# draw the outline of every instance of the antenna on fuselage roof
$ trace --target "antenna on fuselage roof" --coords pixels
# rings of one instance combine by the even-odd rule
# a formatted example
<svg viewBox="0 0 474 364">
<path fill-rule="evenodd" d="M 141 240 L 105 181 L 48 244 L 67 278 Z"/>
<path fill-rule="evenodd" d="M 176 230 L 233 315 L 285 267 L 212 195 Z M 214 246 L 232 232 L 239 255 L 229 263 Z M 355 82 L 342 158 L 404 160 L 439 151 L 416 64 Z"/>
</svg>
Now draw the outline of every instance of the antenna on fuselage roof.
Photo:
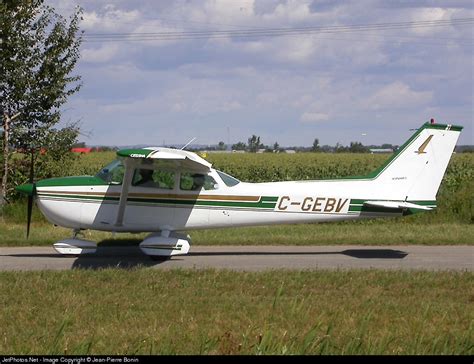
<svg viewBox="0 0 474 364">
<path fill-rule="evenodd" d="M 195 137 L 193 138 L 180 149 L 183 150 L 190 144 L 198 138 Z"/>
</svg>

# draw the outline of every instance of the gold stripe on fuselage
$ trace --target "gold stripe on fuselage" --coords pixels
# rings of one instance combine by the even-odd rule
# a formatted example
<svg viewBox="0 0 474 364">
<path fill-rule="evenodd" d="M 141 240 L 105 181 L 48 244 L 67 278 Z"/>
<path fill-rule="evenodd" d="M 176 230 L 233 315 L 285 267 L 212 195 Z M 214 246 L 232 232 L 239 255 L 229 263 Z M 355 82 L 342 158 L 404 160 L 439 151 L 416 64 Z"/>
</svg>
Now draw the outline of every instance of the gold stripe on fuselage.
<svg viewBox="0 0 474 364">
<path fill-rule="evenodd" d="M 164 194 L 142 193 L 129 193 L 127 197 L 148 198 L 175 199 L 180 200 L 198 200 L 231 201 L 253 202 L 257 202 L 260 200 L 260 196 L 240 196 L 222 195 L 188 194 Z M 66 191 L 48 190 L 38 190 L 38 194 L 52 194 L 61 196 L 70 195 L 78 195 L 96 197 L 120 197 L 121 193 L 119 192 L 107 192 L 103 193 L 99 192 Z"/>
</svg>

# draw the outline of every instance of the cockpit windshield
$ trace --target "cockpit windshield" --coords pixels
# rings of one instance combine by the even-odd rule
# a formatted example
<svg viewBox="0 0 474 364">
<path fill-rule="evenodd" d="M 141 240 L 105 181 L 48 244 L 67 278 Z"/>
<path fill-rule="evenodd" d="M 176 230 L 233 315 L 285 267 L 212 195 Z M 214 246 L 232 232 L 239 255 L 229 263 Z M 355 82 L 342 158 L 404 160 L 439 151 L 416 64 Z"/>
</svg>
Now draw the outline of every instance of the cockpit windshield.
<svg viewBox="0 0 474 364">
<path fill-rule="evenodd" d="M 123 179 L 125 170 L 125 168 L 121 160 L 116 159 L 112 162 L 100 170 L 95 176 L 99 178 L 106 182 L 112 184 L 122 184 Z"/>
<path fill-rule="evenodd" d="M 226 185 L 226 186 L 231 187 L 236 185 L 240 183 L 240 181 L 233 177 L 225 173 L 218 170 L 216 170 L 219 176 Z"/>
</svg>

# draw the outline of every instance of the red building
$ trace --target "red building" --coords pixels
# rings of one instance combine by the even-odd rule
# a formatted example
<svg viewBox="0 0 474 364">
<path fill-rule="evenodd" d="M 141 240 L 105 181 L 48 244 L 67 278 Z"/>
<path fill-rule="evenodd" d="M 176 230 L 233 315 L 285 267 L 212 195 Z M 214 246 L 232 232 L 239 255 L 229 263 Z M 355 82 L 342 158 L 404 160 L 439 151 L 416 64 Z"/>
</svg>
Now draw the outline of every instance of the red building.
<svg viewBox="0 0 474 364">
<path fill-rule="evenodd" d="M 89 153 L 95 150 L 93 149 L 95 148 L 88 147 L 90 148 L 85 147 L 83 148 L 77 147 L 79 148 L 73 148 L 72 147 L 71 152 L 85 154 L 85 153 Z"/>
</svg>

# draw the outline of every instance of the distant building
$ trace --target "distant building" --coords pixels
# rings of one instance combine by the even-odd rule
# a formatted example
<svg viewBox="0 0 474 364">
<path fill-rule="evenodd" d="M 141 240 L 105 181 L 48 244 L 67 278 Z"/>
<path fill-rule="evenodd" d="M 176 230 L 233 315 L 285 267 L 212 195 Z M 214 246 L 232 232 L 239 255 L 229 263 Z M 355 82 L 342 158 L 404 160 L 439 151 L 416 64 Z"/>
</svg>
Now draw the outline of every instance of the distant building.
<svg viewBox="0 0 474 364">
<path fill-rule="evenodd" d="M 231 153 L 234 151 L 230 150 L 209 150 L 205 152 L 209 153 Z"/>
<path fill-rule="evenodd" d="M 72 147 L 71 152 L 76 153 L 86 154 L 94 151 L 95 149 L 91 147 L 84 147 L 82 148 L 73 148 Z"/>
<path fill-rule="evenodd" d="M 389 148 L 385 149 L 373 148 L 374 149 L 369 149 L 372 154 L 377 153 L 393 153 L 393 149 Z"/>
<path fill-rule="evenodd" d="M 296 151 L 292 149 L 288 149 L 283 151 L 286 153 L 291 154 L 295 154 L 296 152 Z"/>
</svg>

